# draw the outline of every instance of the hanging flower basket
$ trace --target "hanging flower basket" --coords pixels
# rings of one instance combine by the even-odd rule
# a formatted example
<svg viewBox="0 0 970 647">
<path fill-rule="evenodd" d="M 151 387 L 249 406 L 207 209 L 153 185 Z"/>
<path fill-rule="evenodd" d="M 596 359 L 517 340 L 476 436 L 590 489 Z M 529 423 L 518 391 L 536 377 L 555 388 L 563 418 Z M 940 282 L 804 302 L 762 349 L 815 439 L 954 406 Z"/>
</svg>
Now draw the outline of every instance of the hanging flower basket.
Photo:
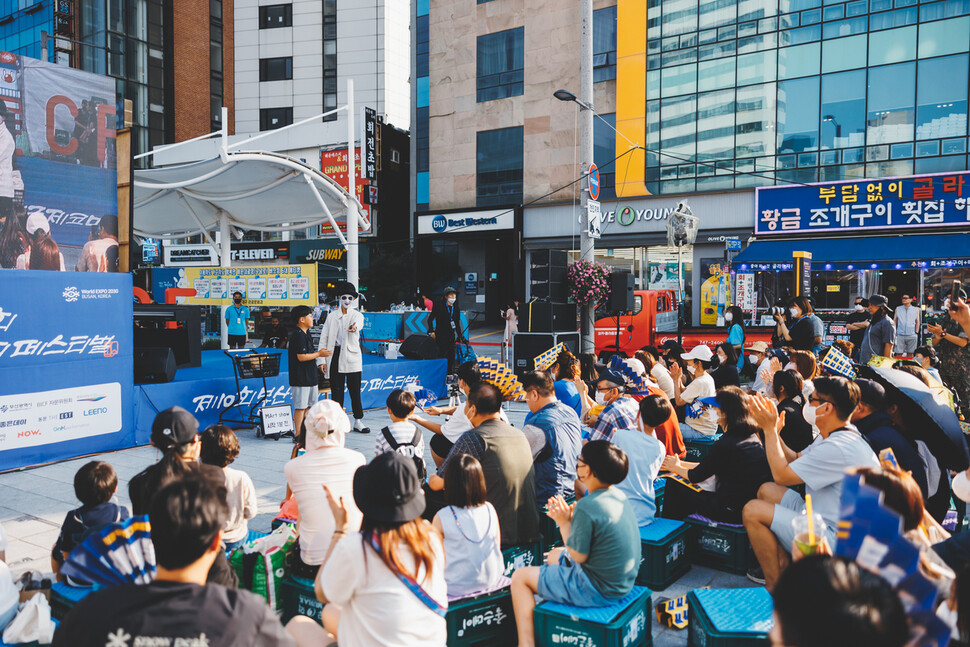
<svg viewBox="0 0 970 647">
<path fill-rule="evenodd" d="M 580 306 L 593 305 L 606 301 L 610 297 L 609 267 L 603 263 L 580 260 L 570 265 L 567 271 L 567 280 L 570 296 L 575 303 Z"/>
</svg>

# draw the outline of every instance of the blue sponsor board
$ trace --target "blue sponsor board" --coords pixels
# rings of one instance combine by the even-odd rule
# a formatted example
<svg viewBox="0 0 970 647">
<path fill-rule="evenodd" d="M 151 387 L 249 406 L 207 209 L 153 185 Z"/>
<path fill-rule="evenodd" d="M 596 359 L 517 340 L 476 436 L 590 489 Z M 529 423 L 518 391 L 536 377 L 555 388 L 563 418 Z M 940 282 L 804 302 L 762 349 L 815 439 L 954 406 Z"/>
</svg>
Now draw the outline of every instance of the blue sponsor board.
<svg viewBox="0 0 970 647">
<path fill-rule="evenodd" d="M 970 226 L 970 210 L 967 203 L 970 192 L 970 172 L 961 172 L 878 179 L 757 188 L 755 235 L 818 233 L 828 234 L 852 231 L 885 229 L 919 231 L 941 227 Z"/>
<path fill-rule="evenodd" d="M 0 471 L 133 446 L 135 442 L 133 395 L 132 279 L 129 274 L 84 273 L 10 270 L 0 272 Z"/>
</svg>

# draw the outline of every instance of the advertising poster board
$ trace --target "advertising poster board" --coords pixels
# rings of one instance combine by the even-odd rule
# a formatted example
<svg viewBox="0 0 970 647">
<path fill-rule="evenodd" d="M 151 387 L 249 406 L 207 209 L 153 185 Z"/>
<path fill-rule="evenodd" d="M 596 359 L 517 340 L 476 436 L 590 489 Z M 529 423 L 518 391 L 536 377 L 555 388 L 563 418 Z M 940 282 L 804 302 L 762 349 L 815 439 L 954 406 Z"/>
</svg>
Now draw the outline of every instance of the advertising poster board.
<svg viewBox="0 0 970 647">
<path fill-rule="evenodd" d="M 312 264 L 223 267 L 208 268 L 196 267 L 184 268 L 186 287 L 195 287 L 196 297 L 186 297 L 183 303 L 191 305 L 225 305 L 231 302 L 232 294 L 237 291 L 243 293 L 243 304 L 250 307 L 275 306 L 317 305 L 317 267 Z"/>
</svg>

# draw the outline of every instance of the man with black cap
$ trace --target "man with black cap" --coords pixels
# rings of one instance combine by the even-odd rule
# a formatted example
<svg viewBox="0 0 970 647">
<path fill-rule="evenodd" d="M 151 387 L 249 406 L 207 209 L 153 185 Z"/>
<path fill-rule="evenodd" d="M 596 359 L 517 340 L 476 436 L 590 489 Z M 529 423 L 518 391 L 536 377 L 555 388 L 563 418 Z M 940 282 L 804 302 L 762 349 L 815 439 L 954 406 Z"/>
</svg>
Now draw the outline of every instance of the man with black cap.
<svg viewBox="0 0 970 647">
<path fill-rule="evenodd" d="M 163 453 L 162 459 L 131 478 L 128 485 L 133 515 L 148 514 L 155 494 L 171 482 L 190 477 L 203 478 L 212 489 L 220 490 L 224 502 L 226 498 L 226 482 L 223 470 L 217 467 L 200 463 L 201 442 L 198 421 L 189 411 L 177 406 L 158 412 L 153 422 L 150 443 Z M 220 551 L 210 569 L 207 581 L 234 588 L 237 582 L 235 574 L 229 566 L 224 551 Z"/>
<path fill-rule="evenodd" d="M 888 448 L 892 450 L 900 467 L 910 472 L 919 486 L 925 500 L 928 496 L 926 468 L 915 445 L 907 439 L 893 426 L 892 419 L 886 411 L 887 405 L 885 389 L 877 382 L 867 379 L 858 379 L 854 381 L 860 390 L 860 400 L 851 418 L 851 422 L 855 425 L 876 454 Z"/>
<path fill-rule="evenodd" d="M 460 317 L 460 311 L 456 304 L 457 292 L 454 287 L 445 287 L 443 301 L 435 304 L 429 319 L 429 334 L 436 342 L 439 352 L 439 356 L 448 360 L 447 370 L 449 375 L 453 373 L 455 365 L 455 342 L 466 343 Z"/>
<path fill-rule="evenodd" d="M 860 364 L 867 364 L 873 356 L 891 357 L 896 335 L 895 327 L 891 318 L 886 315 L 893 313 L 888 304 L 888 300 L 884 295 L 876 294 L 870 297 L 868 309 L 871 316 L 870 324 L 866 329 L 861 343 L 859 360 Z"/>
<path fill-rule="evenodd" d="M 337 281 L 336 292 L 339 298 L 339 308 L 328 316 L 320 335 L 318 350 L 329 351 L 321 356 L 329 359 L 317 359 L 318 369 L 326 374 L 328 367 L 332 399 L 343 408 L 345 383 L 350 395 L 354 418 L 353 431 L 361 433 L 369 433 L 370 429 L 363 425 L 363 411 L 361 403 L 361 390 L 362 356 L 360 344 L 360 334 L 364 326 L 364 317 L 354 306 L 358 293 L 356 288 L 352 283 L 345 281 Z"/>
</svg>

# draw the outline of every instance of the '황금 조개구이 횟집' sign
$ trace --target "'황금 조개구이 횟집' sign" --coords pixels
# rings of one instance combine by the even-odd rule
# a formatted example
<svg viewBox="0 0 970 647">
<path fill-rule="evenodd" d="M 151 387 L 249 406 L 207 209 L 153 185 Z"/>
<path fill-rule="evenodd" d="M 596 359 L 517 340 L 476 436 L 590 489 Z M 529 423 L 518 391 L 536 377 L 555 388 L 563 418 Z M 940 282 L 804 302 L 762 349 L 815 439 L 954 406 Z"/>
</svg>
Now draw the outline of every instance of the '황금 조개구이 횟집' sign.
<svg viewBox="0 0 970 647">
<path fill-rule="evenodd" d="M 970 190 L 970 171 L 880 179 L 757 188 L 755 235 L 887 229 L 919 230 L 928 228 L 970 225 L 970 211 L 967 200 Z"/>
</svg>

